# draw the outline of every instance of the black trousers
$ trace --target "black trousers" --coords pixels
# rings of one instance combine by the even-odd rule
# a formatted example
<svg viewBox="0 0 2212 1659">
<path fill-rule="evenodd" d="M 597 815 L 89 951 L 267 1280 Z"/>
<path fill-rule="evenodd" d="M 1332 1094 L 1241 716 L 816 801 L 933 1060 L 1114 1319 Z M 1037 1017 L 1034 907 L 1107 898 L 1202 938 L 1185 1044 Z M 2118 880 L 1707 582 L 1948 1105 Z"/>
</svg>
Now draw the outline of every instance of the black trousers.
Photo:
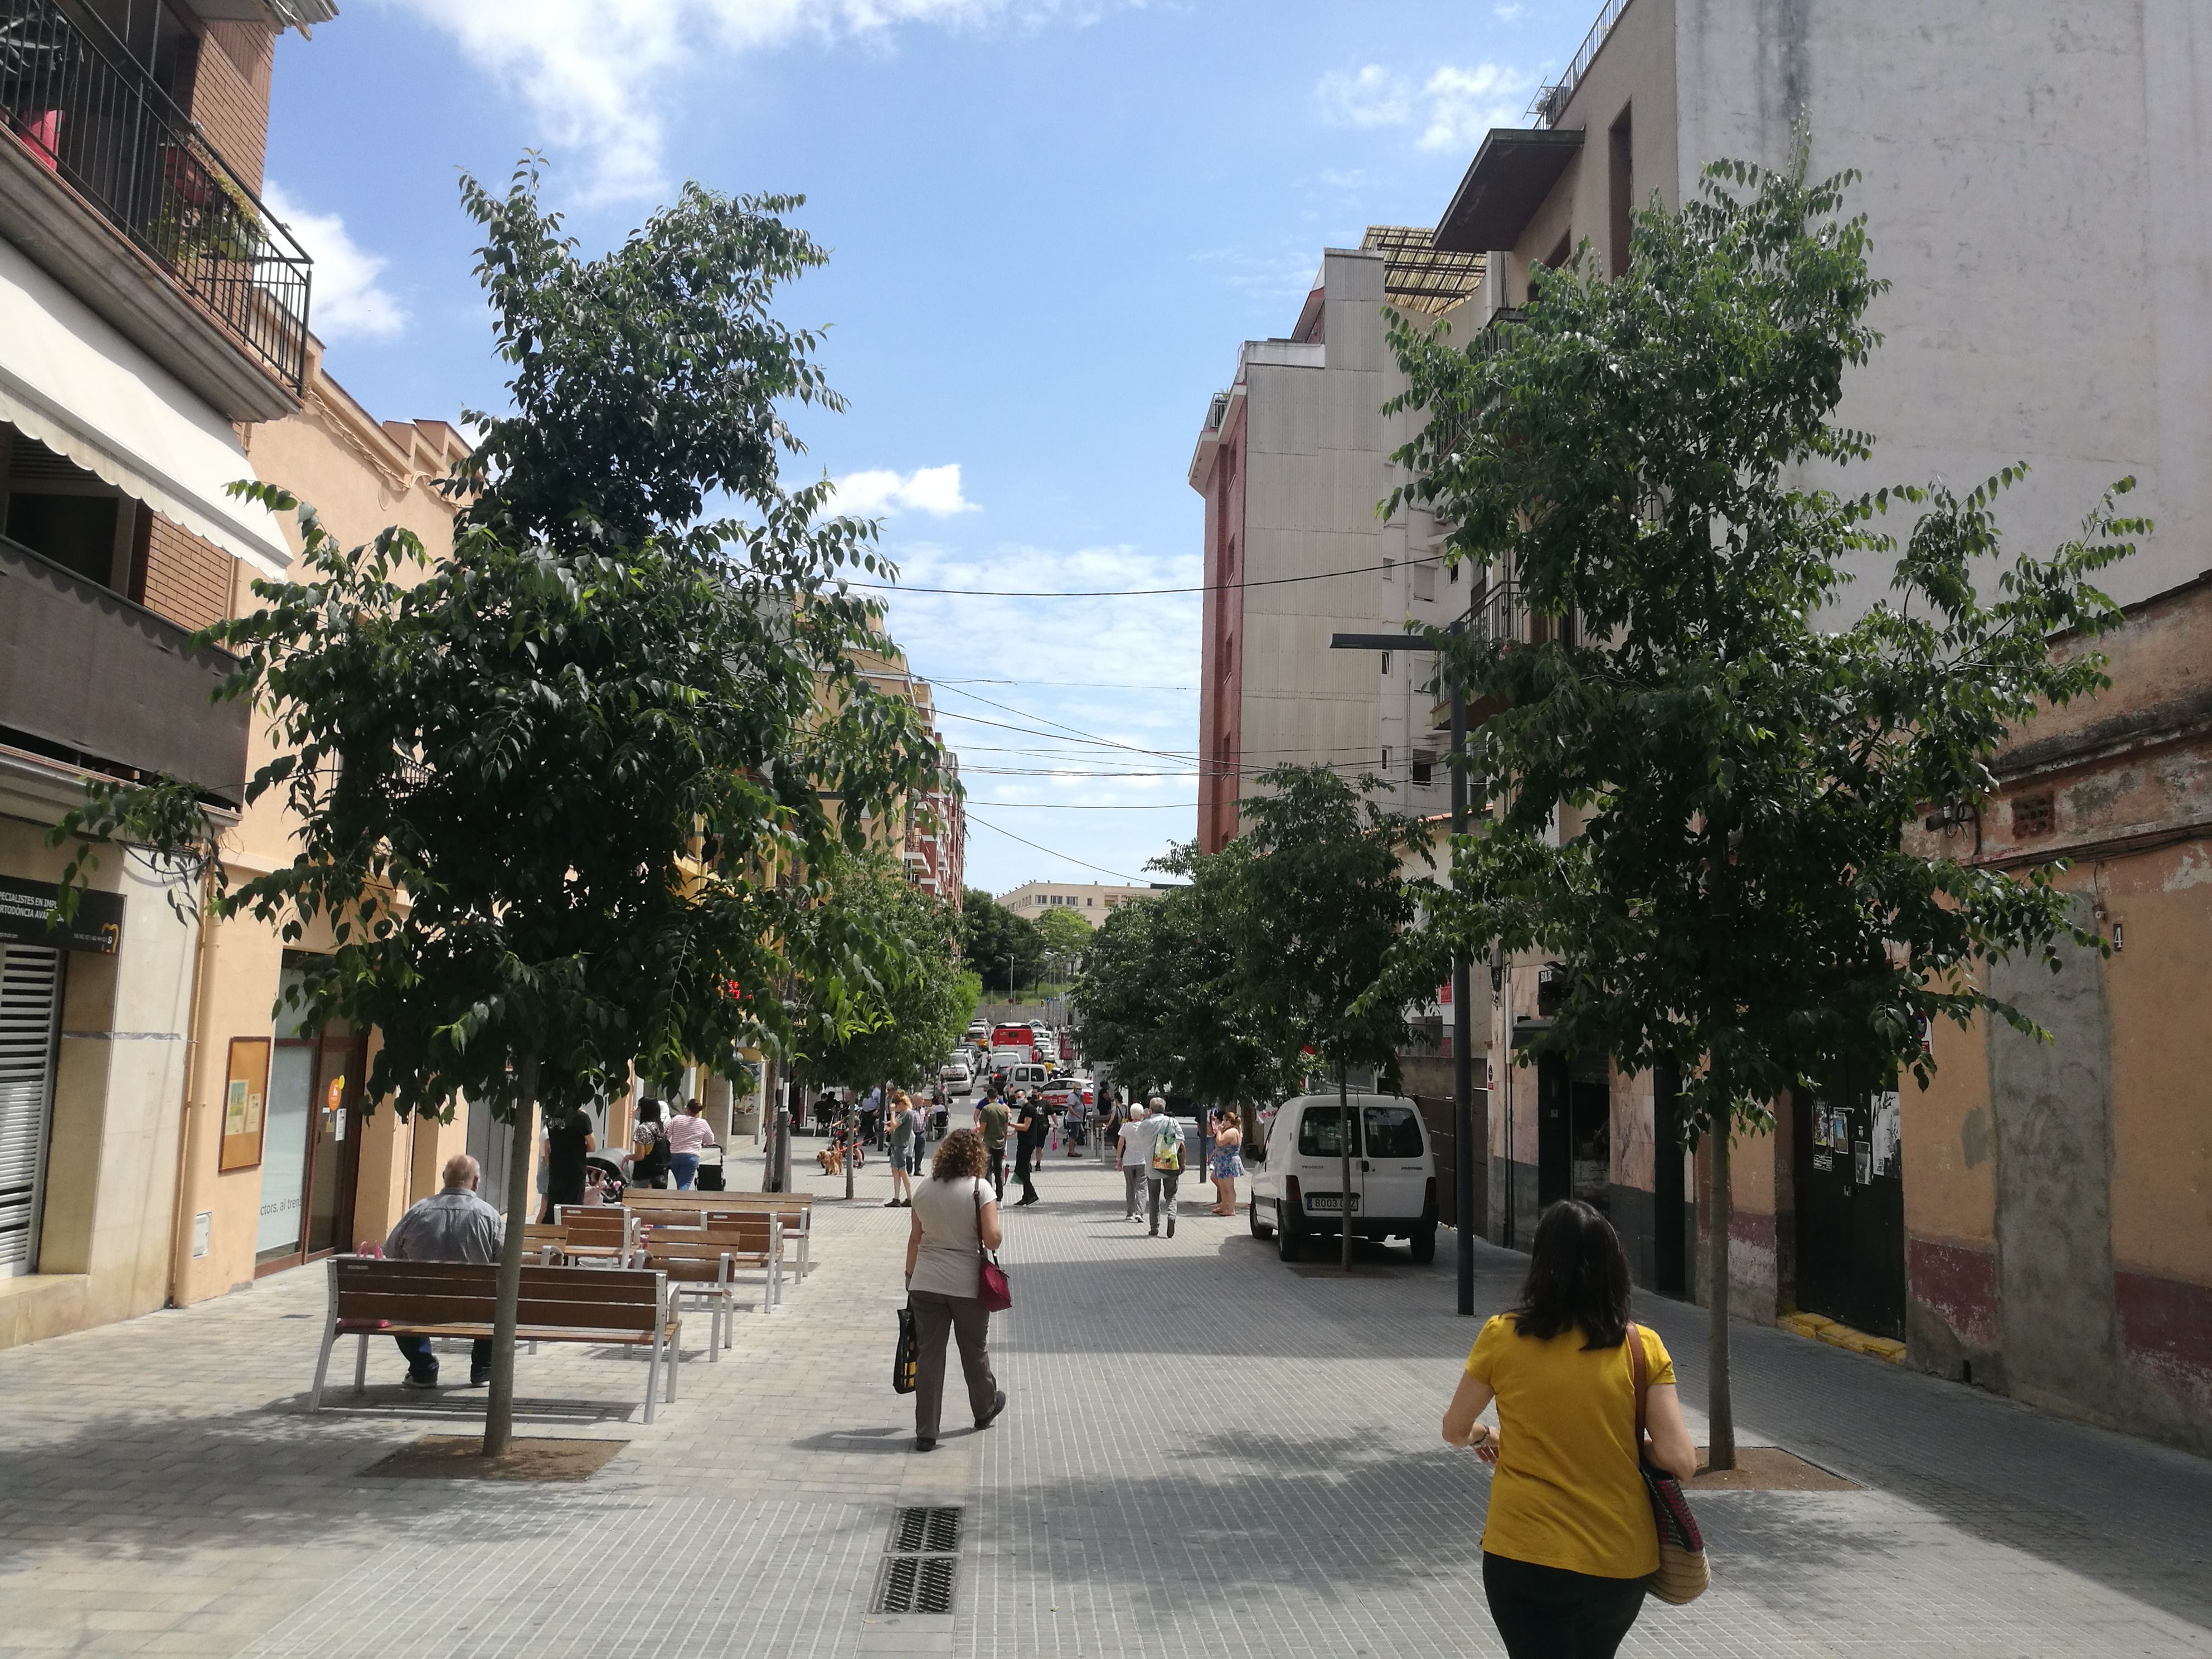
<svg viewBox="0 0 2212 1659">
<path fill-rule="evenodd" d="M 1018 1149 L 1013 1175 L 1023 1189 L 1023 1201 L 1033 1200 L 1037 1196 L 1032 1177 L 1033 1153 L 1026 1145 Z"/>
<path fill-rule="evenodd" d="M 1602 1577 L 1519 1561 L 1485 1552 L 1483 1559 L 1484 1585 L 1490 1610 L 1510 1659 L 1612 1659 L 1638 1614 L 1646 1593 L 1646 1580 Z"/>
</svg>

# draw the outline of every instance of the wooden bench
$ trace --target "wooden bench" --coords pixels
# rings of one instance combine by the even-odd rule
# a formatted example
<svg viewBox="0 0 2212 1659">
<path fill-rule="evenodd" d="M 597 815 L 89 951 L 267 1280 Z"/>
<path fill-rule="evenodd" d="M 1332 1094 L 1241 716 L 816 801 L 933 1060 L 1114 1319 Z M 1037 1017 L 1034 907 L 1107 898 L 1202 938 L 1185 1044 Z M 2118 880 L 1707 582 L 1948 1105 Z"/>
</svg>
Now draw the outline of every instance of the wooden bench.
<svg viewBox="0 0 2212 1659">
<path fill-rule="evenodd" d="M 496 1265 L 457 1262 L 415 1262 L 338 1255 L 330 1259 L 329 1308 L 307 1408 L 320 1409 L 332 1347 L 342 1334 L 360 1337 L 354 1389 L 365 1389 L 368 1345 L 373 1335 L 489 1340 L 494 1332 Z M 522 1268 L 517 1342 L 574 1342 L 649 1348 L 643 1420 L 652 1423 L 665 1359 L 666 1402 L 676 1401 L 680 1357 L 680 1316 L 663 1273 L 638 1269 L 524 1265 Z"/>
<path fill-rule="evenodd" d="M 649 1224 L 644 1231 L 645 1248 L 648 1253 L 666 1245 L 700 1249 L 709 1248 L 729 1254 L 733 1267 L 761 1269 L 765 1281 L 761 1310 L 765 1315 L 777 1312 L 782 1301 L 787 1237 L 781 1216 L 741 1212 L 720 1214 L 709 1212 L 698 1214 L 696 1225 L 678 1225 L 667 1220 Z"/>
<path fill-rule="evenodd" d="M 632 1266 L 638 1244 L 637 1220 L 623 1207 L 602 1206 L 561 1206 L 555 1212 L 556 1224 L 563 1230 L 562 1257 L 572 1264 L 605 1262 L 616 1266 Z"/>
<path fill-rule="evenodd" d="M 802 1281 L 811 1271 L 811 1222 L 813 1197 L 811 1194 L 702 1193 L 631 1188 L 624 1194 L 624 1206 L 650 1224 L 665 1219 L 666 1224 L 684 1224 L 675 1218 L 707 1212 L 727 1214 L 776 1214 L 783 1219 L 786 1238 L 796 1240 L 796 1276 Z"/>
<path fill-rule="evenodd" d="M 689 1297 L 707 1302 L 712 1314 L 709 1364 L 718 1362 L 720 1352 L 732 1344 L 735 1315 L 733 1268 L 744 1254 L 726 1243 L 686 1230 L 678 1233 L 658 1232 L 641 1251 L 645 1268 L 665 1275 L 672 1298 Z"/>
</svg>

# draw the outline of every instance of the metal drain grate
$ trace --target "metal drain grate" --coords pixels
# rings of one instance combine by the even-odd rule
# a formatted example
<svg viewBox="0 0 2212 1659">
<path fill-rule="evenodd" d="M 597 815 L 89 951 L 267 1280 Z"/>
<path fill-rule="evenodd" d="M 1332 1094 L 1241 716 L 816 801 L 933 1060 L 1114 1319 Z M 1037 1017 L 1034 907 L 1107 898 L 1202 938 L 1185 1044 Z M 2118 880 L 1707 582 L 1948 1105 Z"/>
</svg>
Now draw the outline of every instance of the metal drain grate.
<svg viewBox="0 0 2212 1659">
<path fill-rule="evenodd" d="M 880 1613 L 950 1613 L 953 1607 L 963 1512 L 959 1507 L 907 1507 L 895 1510 L 886 1553 L 878 1577 L 870 1611 Z"/>
</svg>

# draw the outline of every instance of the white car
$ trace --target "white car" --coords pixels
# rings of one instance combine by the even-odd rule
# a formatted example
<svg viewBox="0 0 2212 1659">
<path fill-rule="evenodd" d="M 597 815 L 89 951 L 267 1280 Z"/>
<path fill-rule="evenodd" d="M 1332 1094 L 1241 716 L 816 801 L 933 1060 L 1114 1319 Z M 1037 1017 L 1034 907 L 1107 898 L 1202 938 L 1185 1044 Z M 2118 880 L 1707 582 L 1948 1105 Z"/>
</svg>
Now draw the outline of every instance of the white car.
<svg viewBox="0 0 2212 1659">
<path fill-rule="evenodd" d="M 1256 1238 L 1275 1238 L 1282 1260 L 1296 1261 L 1305 1241 L 1340 1237 L 1346 1212 L 1339 1098 L 1334 1093 L 1293 1097 L 1280 1105 L 1267 1133 L 1264 1162 L 1248 1158 L 1250 1230 Z M 1434 1153 L 1416 1103 L 1404 1097 L 1354 1093 L 1348 1097 L 1357 1130 L 1352 1150 L 1350 1207 L 1355 1235 L 1371 1239 L 1407 1238 L 1416 1262 L 1431 1261 L 1436 1251 L 1438 1212 Z"/>
<path fill-rule="evenodd" d="M 973 1088 L 973 1075 L 965 1055 L 954 1054 L 939 1068 L 939 1078 L 941 1093 L 947 1097 L 969 1096 Z"/>
</svg>

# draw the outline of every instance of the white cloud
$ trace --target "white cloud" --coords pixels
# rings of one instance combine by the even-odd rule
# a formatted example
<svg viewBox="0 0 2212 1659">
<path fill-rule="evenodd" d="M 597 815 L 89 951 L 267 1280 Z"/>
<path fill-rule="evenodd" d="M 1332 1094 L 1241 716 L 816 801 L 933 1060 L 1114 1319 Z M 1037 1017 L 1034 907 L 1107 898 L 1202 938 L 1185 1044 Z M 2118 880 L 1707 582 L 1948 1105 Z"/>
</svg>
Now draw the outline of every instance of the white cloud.
<svg viewBox="0 0 2212 1659">
<path fill-rule="evenodd" d="M 272 213 L 290 229 L 313 261 L 310 326 L 325 343 L 357 338 L 388 339 L 402 332 L 409 319 L 404 307 L 378 283 L 388 259 L 362 248 L 350 237 L 340 216 L 312 213 L 273 179 L 264 183 L 263 198 Z"/>
<path fill-rule="evenodd" d="M 1354 71 L 1332 71 L 1319 81 L 1315 94 L 1326 118 L 1337 124 L 1361 128 L 1420 128 L 1419 148 L 1434 150 L 1473 150 L 1491 127 L 1518 125 L 1536 79 L 1530 73 L 1486 62 L 1471 68 L 1442 64 L 1417 87 L 1410 78 L 1375 64 Z"/>
<path fill-rule="evenodd" d="M 1494 9 L 1494 14 L 1501 21 L 1510 24 L 1516 22 L 1526 15 L 1527 7 L 1519 0 L 1508 0 L 1508 3 L 1497 5 Z"/>
<path fill-rule="evenodd" d="M 1326 113 L 1339 124 L 1358 127 L 1395 126 L 1406 125 L 1413 117 L 1413 93 L 1407 80 L 1376 64 L 1368 64 L 1355 71 L 1333 71 L 1322 76 L 1316 93 Z"/>
<path fill-rule="evenodd" d="M 960 464 L 955 463 L 902 473 L 888 469 L 862 470 L 835 479 L 835 511 L 862 517 L 880 516 L 908 510 L 939 518 L 981 510 L 978 505 L 965 499 L 962 492 Z"/>
<path fill-rule="evenodd" d="M 532 107 L 547 142 L 586 154 L 592 166 L 586 192 L 600 200 L 650 196 L 665 190 L 661 165 L 671 81 L 722 58 L 769 51 L 799 42 L 885 38 L 902 25 L 924 24 L 955 27 L 1095 16 L 1103 0 L 385 0 L 452 36 L 469 58 L 520 95 Z"/>
</svg>

